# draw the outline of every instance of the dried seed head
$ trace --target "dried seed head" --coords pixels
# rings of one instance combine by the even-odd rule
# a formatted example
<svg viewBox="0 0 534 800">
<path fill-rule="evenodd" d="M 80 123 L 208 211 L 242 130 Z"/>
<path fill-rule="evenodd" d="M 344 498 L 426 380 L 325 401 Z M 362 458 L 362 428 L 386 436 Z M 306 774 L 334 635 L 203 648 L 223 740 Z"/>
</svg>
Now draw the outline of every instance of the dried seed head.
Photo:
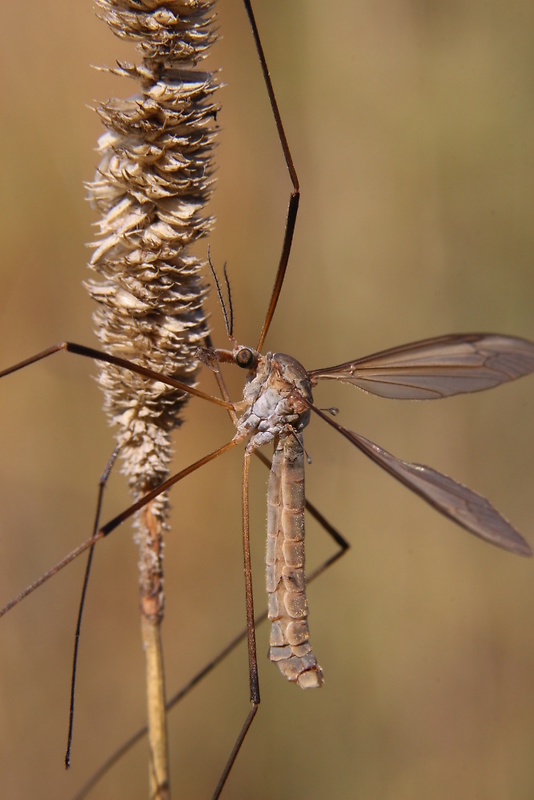
<svg viewBox="0 0 534 800">
<path fill-rule="evenodd" d="M 100 213 L 100 236 L 90 263 L 101 279 L 88 282 L 89 293 L 100 305 L 94 316 L 100 340 L 105 350 L 193 385 L 198 366 L 193 354 L 208 332 L 202 302 L 205 291 L 200 276 L 201 263 L 189 250 L 189 246 L 209 231 L 213 221 L 204 210 L 212 189 L 211 153 L 214 137 L 214 122 L 218 108 L 212 97 L 218 84 L 211 74 L 194 69 L 214 40 L 212 2 L 185 1 L 160 3 L 155 0 L 97 0 L 98 13 L 119 37 L 135 41 L 143 57 L 141 65 L 121 63 L 111 72 L 140 81 L 139 93 L 127 99 L 113 99 L 96 108 L 108 131 L 98 140 L 101 159 L 95 179 L 89 186 L 90 198 Z M 111 421 L 119 427 L 118 439 L 130 488 L 137 498 L 166 479 L 170 457 L 170 430 L 180 425 L 180 411 L 187 397 L 175 389 L 106 364 L 100 366 L 100 382 L 105 394 L 105 407 Z M 166 498 L 154 502 L 150 510 L 165 522 Z"/>
<path fill-rule="evenodd" d="M 217 107 L 212 96 L 218 85 L 212 74 L 196 68 L 215 39 L 213 0 L 167 0 L 164 6 L 161 0 L 96 0 L 98 12 L 117 36 L 134 41 L 142 57 L 142 64 L 119 63 L 112 73 L 139 81 L 139 92 L 126 100 L 113 99 L 96 108 L 108 131 L 99 139 L 100 164 L 94 181 L 89 185 L 89 197 L 100 213 L 100 237 L 89 265 L 101 278 L 87 283 L 91 295 L 100 305 L 94 316 L 100 341 L 105 350 L 192 385 L 197 377 L 196 347 L 206 338 L 207 326 L 202 304 L 205 291 L 200 275 L 202 264 L 189 247 L 210 230 L 213 219 L 204 211 L 212 189 L 212 152 Z M 100 383 L 105 395 L 105 407 L 111 422 L 119 427 L 117 436 L 130 488 L 136 500 L 166 479 L 171 455 L 170 432 L 181 424 L 180 412 L 188 396 L 162 383 L 154 382 L 107 364 L 100 364 Z M 163 533 L 167 525 L 168 499 L 163 493 L 137 514 L 141 604 L 143 617 L 156 623 L 163 617 Z"/>
</svg>

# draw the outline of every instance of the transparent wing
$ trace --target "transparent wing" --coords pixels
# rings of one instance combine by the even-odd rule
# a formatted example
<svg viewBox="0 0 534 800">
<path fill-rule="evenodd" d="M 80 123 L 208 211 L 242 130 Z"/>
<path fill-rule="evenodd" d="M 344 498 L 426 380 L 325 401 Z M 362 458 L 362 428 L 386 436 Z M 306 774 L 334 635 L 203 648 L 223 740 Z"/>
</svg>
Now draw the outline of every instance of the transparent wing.
<svg viewBox="0 0 534 800">
<path fill-rule="evenodd" d="M 330 420 L 321 413 L 323 417 L 373 461 L 443 514 L 458 524 L 486 541 L 511 552 L 521 555 L 532 555 L 531 548 L 523 538 L 499 513 L 486 499 L 448 477 L 426 466 L 404 462 L 362 436 L 348 430 Z"/>
<path fill-rule="evenodd" d="M 482 391 L 534 372 L 534 343 L 521 338 L 492 334 L 453 334 L 412 343 L 383 351 L 373 355 L 324 369 L 312 370 L 309 375 L 313 385 L 320 379 L 334 379 L 350 384 L 373 394 L 392 399 L 437 399 L 461 393 Z"/>
</svg>

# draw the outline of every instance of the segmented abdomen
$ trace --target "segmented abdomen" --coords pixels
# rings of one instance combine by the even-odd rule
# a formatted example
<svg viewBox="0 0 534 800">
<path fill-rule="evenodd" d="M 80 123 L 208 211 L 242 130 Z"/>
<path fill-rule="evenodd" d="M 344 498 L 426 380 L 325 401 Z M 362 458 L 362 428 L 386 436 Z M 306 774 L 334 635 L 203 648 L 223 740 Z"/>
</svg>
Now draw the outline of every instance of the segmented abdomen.
<svg viewBox="0 0 534 800">
<path fill-rule="evenodd" d="M 285 677 L 303 688 L 320 687 L 323 682 L 323 674 L 309 641 L 308 612 L 306 593 L 304 539 L 305 534 L 304 521 L 304 454 L 301 434 L 292 434 L 279 439 L 275 448 L 268 488 L 267 569 L 268 614 L 271 624 L 269 659 L 276 663 Z"/>
</svg>

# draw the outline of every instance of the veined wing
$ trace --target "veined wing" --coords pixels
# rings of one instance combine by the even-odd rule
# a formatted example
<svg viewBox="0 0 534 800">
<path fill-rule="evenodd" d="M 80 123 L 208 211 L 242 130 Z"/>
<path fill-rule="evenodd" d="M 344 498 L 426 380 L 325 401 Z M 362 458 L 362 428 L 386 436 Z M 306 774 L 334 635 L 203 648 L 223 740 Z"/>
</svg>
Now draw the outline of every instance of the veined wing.
<svg viewBox="0 0 534 800">
<path fill-rule="evenodd" d="M 320 379 L 334 379 L 351 384 L 367 392 L 391 399 L 436 399 L 462 393 L 482 391 L 534 372 L 534 343 L 522 338 L 492 334 L 453 334 L 408 344 L 382 351 L 373 355 L 328 368 L 309 371 L 309 376 L 313 385 Z"/>
<path fill-rule="evenodd" d="M 364 437 L 348 430 L 330 420 L 321 411 L 320 415 L 377 464 L 443 514 L 467 530 L 488 542 L 516 554 L 528 556 L 532 555 L 531 548 L 523 538 L 499 513 L 486 499 L 461 484 L 429 467 L 402 461 Z"/>
</svg>

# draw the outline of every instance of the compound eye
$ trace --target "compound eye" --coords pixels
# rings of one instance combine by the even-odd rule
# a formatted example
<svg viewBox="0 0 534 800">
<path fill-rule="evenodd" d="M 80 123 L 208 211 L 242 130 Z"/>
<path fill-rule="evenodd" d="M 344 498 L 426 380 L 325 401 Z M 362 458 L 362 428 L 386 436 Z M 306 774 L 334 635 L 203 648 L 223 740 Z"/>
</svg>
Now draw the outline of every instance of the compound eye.
<svg viewBox="0 0 534 800">
<path fill-rule="evenodd" d="M 251 350 L 247 348 L 241 348 L 237 353 L 235 357 L 235 363 L 240 367 L 246 369 L 253 367 L 255 364 L 256 358 L 255 353 Z"/>
</svg>

